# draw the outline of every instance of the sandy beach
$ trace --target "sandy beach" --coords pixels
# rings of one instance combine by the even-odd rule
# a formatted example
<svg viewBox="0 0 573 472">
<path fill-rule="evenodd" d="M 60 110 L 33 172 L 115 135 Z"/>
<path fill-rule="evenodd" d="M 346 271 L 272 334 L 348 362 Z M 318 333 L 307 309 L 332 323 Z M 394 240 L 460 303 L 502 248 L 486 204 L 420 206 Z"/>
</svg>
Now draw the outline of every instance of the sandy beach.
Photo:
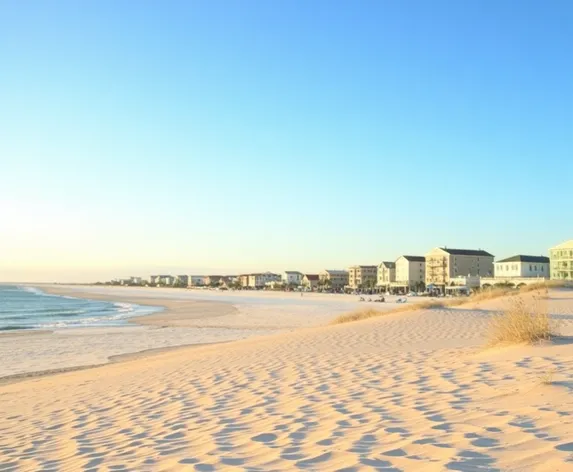
<svg viewBox="0 0 573 472">
<path fill-rule="evenodd" d="M 39 288 L 51 294 L 159 307 L 163 307 L 163 311 L 150 315 L 130 318 L 124 327 L 111 327 L 69 328 L 35 331 L 34 330 L 0 332 L 0 383 L 31 375 L 82 367 L 91 367 L 120 359 L 124 356 L 185 346 L 226 342 L 307 327 L 324 325 L 339 314 L 353 310 L 358 306 L 358 297 L 306 294 L 302 298 L 300 294 L 269 292 L 235 292 L 231 293 L 202 290 L 197 291 L 170 289 L 114 287 L 44 285 Z M 392 309 L 396 303 L 388 303 L 381 309 Z"/>
<path fill-rule="evenodd" d="M 0 386 L 0 448 L 4 471 L 69 470 L 135 470 L 139 471 L 220 470 L 268 471 L 273 470 L 496 471 L 573 471 L 573 295 L 573 291 L 555 290 L 549 293 L 548 310 L 560 323 L 561 339 L 545 345 L 484 349 L 484 336 L 491 314 L 503 309 L 507 301 L 501 298 L 469 306 L 398 313 L 349 324 L 307 327 L 223 344 L 190 347 L 131 358 L 94 368 L 24 380 Z M 216 317 L 196 319 L 209 324 L 233 315 L 230 307 Z"/>
</svg>

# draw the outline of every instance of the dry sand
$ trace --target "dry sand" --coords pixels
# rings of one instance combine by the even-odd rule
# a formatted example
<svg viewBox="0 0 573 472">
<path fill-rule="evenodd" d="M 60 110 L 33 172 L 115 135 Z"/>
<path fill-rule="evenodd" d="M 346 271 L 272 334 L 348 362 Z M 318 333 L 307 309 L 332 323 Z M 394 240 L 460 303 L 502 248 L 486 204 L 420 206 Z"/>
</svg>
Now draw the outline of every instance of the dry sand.
<svg viewBox="0 0 573 472">
<path fill-rule="evenodd" d="M 551 345 L 482 351 L 483 336 L 489 316 L 503 305 L 503 300 L 484 302 L 477 306 L 396 314 L 349 324 L 311 328 L 229 343 L 180 349 L 81 371 L 64 373 L 0 386 L 0 455 L 4 471 L 131 470 L 138 471 L 221 470 L 272 471 L 276 470 L 493 471 L 573 471 L 573 345 L 568 337 Z M 550 312 L 560 318 L 562 334 L 573 336 L 573 291 L 552 291 L 548 303 Z M 552 372 L 550 384 L 543 384 L 546 372 Z"/>
</svg>

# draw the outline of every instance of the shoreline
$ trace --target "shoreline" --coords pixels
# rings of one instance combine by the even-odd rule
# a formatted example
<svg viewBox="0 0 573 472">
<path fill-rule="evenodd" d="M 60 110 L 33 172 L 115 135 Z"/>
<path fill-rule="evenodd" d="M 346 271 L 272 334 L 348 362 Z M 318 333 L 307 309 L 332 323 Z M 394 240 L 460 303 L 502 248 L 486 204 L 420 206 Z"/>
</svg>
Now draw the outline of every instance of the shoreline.
<svg viewBox="0 0 573 472">
<path fill-rule="evenodd" d="M 300 328 L 325 325 L 326 321 L 342 311 L 348 311 L 349 301 L 306 297 L 302 300 L 297 297 L 268 294 L 258 298 L 256 294 L 241 294 L 237 296 L 215 293 L 206 294 L 187 291 L 166 291 L 154 289 L 128 290 L 113 290 L 83 286 L 28 285 L 39 289 L 47 294 L 94 300 L 134 304 L 145 307 L 157 307 L 162 311 L 126 318 L 124 325 L 15 330 L 0 331 L 0 355 L 5 361 L 0 368 L 0 384 L 17 382 L 31 377 L 46 376 L 71 371 L 104 366 L 130 358 L 151 357 L 158 353 L 188 347 L 225 343 L 292 331 Z"/>
<path fill-rule="evenodd" d="M 265 334 L 270 334 L 277 331 L 254 326 L 247 328 L 236 328 L 232 326 L 205 327 L 205 321 L 217 317 L 232 317 L 239 311 L 233 304 L 221 301 L 180 300 L 167 298 L 112 294 L 97 294 L 67 289 L 63 287 L 33 286 L 50 295 L 69 296 L 83 299 L 136 304 L 140 306 L 161 308 L 161 311 L 127 318 L 122 326 L 97 326 L 38 329 L 7 330 L 0 333 L 0 355 L 6 362 L 0 369 L 0 386 L 33 378 L 44 377 L 73 371 L 91 369 L 129 360 L 147 358 L 178 349 L 225 343 Z"/>
</svg>

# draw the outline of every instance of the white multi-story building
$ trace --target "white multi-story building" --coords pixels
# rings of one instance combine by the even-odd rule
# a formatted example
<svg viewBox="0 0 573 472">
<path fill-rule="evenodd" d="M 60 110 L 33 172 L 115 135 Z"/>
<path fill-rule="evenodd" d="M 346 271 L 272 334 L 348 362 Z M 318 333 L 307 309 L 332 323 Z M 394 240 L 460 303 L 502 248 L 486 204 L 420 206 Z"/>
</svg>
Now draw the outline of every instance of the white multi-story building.
<svg viewBox="0 0 573 472">
<path fill-rule="evenodd" d="M 517 255 L 512 257 L 495 262 L 495 270 L 494 274 L 495 278 L 533 277 L 549 278 L 550 274 L 550 258 L 542 256 Z"/>
<path fill-rule="evenodd" d="M 395 262 L 385 261 L 378 265 L 377 274 L 377 287 L 387 287 L 397 279 L 395 278 L 396 272 L 396 266 Z"/>
<path fill-rule="evenodd" d="M 286 271 L 282 273 L 282 280 L 285 284 L 289 285 L 290 284 L 295 285 L 297 286 L 301 284 L 304 275 L 300 272 L 296 271 Z"/>
<path fill-rule="evenodd" d="M 404 287 L 408 290 L 417 290 L 424 289 L 425 275 L 425 257 L 419 256 L 403 255 L 398 258 L 395 263 L 395 285 Z"/>
<path fill-rule="evenodd" d="M 281 280 L 281 276 L 270 272 L 266 272 L 264 273 L 260 273 L 248 274 L 248 286 L 252 288 L 261 288 L 265 286 L 268 282 L 279 281 Z"/>
<path fill-rule="evenodd" d="M 163 286 L 173 285 L 175 279 L 173 276 L 169 275 L 159 275 L 157 278 L 156 283 L 159 285 L 165 285 Z"/>
</svg>

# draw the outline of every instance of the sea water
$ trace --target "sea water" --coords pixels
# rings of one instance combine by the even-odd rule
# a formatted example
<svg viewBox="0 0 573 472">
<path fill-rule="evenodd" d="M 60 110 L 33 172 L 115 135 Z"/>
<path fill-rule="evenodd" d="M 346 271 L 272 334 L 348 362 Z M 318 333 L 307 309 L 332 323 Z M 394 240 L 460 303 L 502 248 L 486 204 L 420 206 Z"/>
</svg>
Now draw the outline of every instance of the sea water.
<svg viewBox="0 0 573 472">
<path fill-rule="evenodd" d="M 93 300 L 48 294 L 37 288 L 33 287 L 9 285 L 0 285 L 0 331 L 20 329 L 50 329 L 50 328 L 119 326 L 127 323 L 127 318 L 144 315 L 159 311 L 161 307 L 154 307 L 142 306 L 130 303 L 124 303 Z"/>
</svg>

